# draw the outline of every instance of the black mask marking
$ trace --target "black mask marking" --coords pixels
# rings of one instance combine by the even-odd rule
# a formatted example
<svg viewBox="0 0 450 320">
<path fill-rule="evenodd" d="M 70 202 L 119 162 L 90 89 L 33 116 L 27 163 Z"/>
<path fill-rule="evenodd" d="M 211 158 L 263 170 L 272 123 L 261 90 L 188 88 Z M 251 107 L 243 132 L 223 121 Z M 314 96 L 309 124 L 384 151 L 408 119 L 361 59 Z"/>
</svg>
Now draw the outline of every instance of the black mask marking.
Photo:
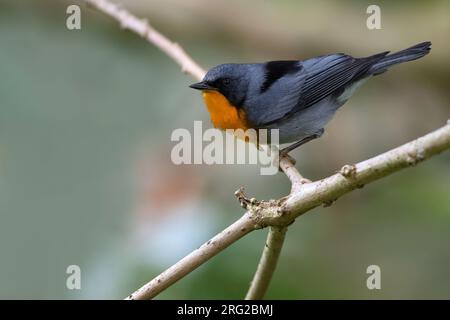
<svg viewBox="0 0 450 320">
<path fill-rule="evenodd" d="M 287 74 L 294 73 L 299 71 L 303 68 L 298 61 L 273 61 L 266 63 L 265 68 L 266 68 L 265 79 L 263 83 L 260 88 L 260 93 L 267 91 L 274 82 L 280 78 Z"/>
</svg>

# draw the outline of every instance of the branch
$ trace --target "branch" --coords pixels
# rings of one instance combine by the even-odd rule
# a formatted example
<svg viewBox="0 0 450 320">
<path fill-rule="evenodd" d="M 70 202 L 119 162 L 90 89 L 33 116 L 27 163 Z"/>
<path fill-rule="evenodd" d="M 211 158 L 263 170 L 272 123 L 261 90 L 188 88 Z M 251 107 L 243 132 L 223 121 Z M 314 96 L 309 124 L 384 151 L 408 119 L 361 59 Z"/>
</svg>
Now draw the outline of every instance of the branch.
<svg viewBox="0 0 450 320">
<path fill-rule="evenodd" d="M 285 174 L 291 182 L 291 194 L 299 191 L 303 184 L 311 182 L 309 179 L 304 178 L 296 168 L 295 165 L 295 160 L 290 157 L 289 155 L 284 155 L 286 156 L 281 157 L 279 162 L 279 166 L 280 168 Z"/>
<path fill-rule="evenodd" d="M 136 33 L 157 47 L 181 66 L 183 72 L 191 75 L 200 81 L 205 75 L 205 71 L 176 43 L 171 41 L 166 37 L 152 27 L 147 20 L 138 18 L 119 6 L 107 0 L 84 0 L 84 2 L 118 21 L 123 29 L 127 29 Z"/>
<path fill-rule="evenodd" d="M 260 227 L 251 215 L 245 213 L 241 218 L 207 242 L 172 266 L 125 299 L 136 299 L 140 300 L 145 299 L 151 299 L 171 285 L 185 276 L 236 241 L 248 233 Z"/>
<path fill-rule="evenodd" d="M 292 193 L 286 198 L 268 201 L 252 201 L 247 204 L 247 211 L 243 217 L 212 239 L 168 269 L 127 298 L 133 299 L 150 299 L 172 284 L 186 275 L 249 232 L 263 227 L 272 226 L 283 228 L 289 225 L 300 215 L 322 204 L 328 205 L 339 197 L 357 188 L 398 171 L 404 168 L 411 167 L 445 150 L 450 149 L 450 123 L 422 137 L 382 154 L 354 165 L 346 165 L 336 174 L 318 181 L 304 184 L 301 191 Z M 277 249 L 264 255 L 269 255 L 271 263 L 260 262 L 260 266 L 269 270 L 276 264 Z M 271 271 L 262 271 L 257 273 L 271 274 Z M 281 241 L 277 241 L 276 248 L 281 247 Z M 269 260 L 263 255 L 262 261 Z M 255 275 L 256 279 L 261 279 L 260 275 Z M 248 299 L 254 295 L 247 295 Z M 262 283 L 257 286 L 264 287 Z"/>
<path fill-rule="evenodd" d="M 315 182 L 304 179 L 296 169 L 292 160 L 288 157 L 280 158 L 280 168 L 285 173 L 292 183 L 291 193 L 286 197 L 277 200 L 261 201 L 246 198 L 241 192 L 237 192 L 239 199 L 245 203 L 247 211 L 241 218 L 220 233 L 146 284 L 127 298 L 129 299 L 150 299 L 200 266 L 218 253 L 250 232 L 260 228 L 271 226 L 267 242 L 268 246 L 264 248 L 263 254 L 248 294 L 246 298 L 262 298 L 275 268 L 287 226 L 295 221 L 298 216 L 320 205 L 328 206 L 339 197 L 366 184 L 391 174 L 404 168 L 410 167 L 439 153 L 450 148 L 450 119 L 447 125 L 411 142 L 370 159 L 354 165 L 346 165 L 336 174 Z M 88 4 L 117 20 L 123 28 L 128 29 L 138 34 L 159 48 L 182 67 L 182 71 L 191 75 L 201 80 L 206 72 L 193 61 L 178 44 L 172 42 L 150 26 L 146 20 L 139 19 L 128 12 L 107 0 L 83 0 Z"/>
<path fill-rule="evenodd" d="M 384 153 L 354 165 L 344 165 L 339 172 L 327 178 L 311 183 L 304 184 L 300 192 L 291 194 L 281 208 L 282 213 L 279 218 L 275 218 L 273 223 L 277 224 L 282 221 L 292 221 L 302 214 L 322 204 L 326 206 L 330 204 L 338 198 L 347 193 L 357 188 L 362 188 L 364 185 L 389 175 L 402 169 L 414 166 L 419 163 L 450 148 L 450 119 L 446 125 L 424 136 Z"/>
<path fill-rule="evenodd" d="M 253 279 L 250 287 L 245 298 L 247 300 L 263 299 L 271 280 L 273 274 L 275 270 L 285 237 L 287 227 L 271 227 L 269 231 L 268 237 L 264 247 L 262 255 Z"/>
</svg>

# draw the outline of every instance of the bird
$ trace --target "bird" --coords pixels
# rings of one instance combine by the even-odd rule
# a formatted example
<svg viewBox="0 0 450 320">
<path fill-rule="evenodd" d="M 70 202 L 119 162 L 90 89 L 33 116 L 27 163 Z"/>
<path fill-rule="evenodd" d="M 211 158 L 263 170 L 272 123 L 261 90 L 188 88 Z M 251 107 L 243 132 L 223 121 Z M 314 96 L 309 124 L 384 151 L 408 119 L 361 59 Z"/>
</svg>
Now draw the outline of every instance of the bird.
<svg viewBox="0 0 450 320">
<path fill-rule="evenodd" d="M 394 53 L 387 51 L 361 58 L 356 58 L 344 53 L 338 53 L 319 56 L 304 60 L 283 60 L 260 63 L 228 63 L 218 65 L 208 70 L 201 82 L 189 86 L 194 89 L 201 90 L 214 127 L 221 129 L 278 129 L 280 144 L 292 143 L 279 152 L 285 155 L 307 142 L 322 136 L 325 127 L 339 109 L 365 81 L 388 70 L 391 66 L 421 58 L 431 51 L 431 42 L 427 41 Z"/>
</svg>

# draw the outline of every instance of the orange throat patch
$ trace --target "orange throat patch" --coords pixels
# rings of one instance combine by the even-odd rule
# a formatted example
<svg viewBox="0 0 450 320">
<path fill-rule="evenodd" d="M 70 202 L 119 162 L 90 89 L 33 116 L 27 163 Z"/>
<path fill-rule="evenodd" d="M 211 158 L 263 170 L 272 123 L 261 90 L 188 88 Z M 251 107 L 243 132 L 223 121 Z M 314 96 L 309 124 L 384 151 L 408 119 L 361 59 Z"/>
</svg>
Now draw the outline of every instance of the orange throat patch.
<svg viewBox="0 0 450 320">
<path fill-rule="evenodd" d="M 203 97 L 208 110 L 210 114 L 213 125 L 217 128 L 224 129 L 239 129 L 248 130 L 248 124 L 246 118 L 244 109 L 239 109 L 232 105 L 225 96 L 220 93 L 216 91 L 209 90 L 205 90 L 203 93 Z"/>
</svg>

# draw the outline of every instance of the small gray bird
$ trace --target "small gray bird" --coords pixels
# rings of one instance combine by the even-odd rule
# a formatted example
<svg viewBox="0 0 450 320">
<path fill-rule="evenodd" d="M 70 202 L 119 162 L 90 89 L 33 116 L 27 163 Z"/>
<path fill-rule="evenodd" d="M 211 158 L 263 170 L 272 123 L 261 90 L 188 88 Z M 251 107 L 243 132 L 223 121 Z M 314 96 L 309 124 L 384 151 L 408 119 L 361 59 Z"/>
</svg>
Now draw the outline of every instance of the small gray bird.
<svg viewBox="0 0 450 320">
<path fill-rule="evenodd" d="M 264 63 L 242 64 L 222 64 L 210 69 L 201 82 L 193 84 L 189 87 L 203 91 L 203 96 L 215 127 L 223 129 L 279 129 L 279 143 L 295 142 L 281 151 L 286 153 L 311 140 L 319 137 L 323 134 L 325 125 L 330 121 L 337 109 L 348 100 L 356 89 L 370 77 L 385 72 L 390 66 L 420 58 L 429 53 L 431 42 L 424 42 L 392 54 L 385 52 L 363 58 L 357 58 L 341 53 L 321 56 L 301 61 L 272 61 Z"/>
</svg>

